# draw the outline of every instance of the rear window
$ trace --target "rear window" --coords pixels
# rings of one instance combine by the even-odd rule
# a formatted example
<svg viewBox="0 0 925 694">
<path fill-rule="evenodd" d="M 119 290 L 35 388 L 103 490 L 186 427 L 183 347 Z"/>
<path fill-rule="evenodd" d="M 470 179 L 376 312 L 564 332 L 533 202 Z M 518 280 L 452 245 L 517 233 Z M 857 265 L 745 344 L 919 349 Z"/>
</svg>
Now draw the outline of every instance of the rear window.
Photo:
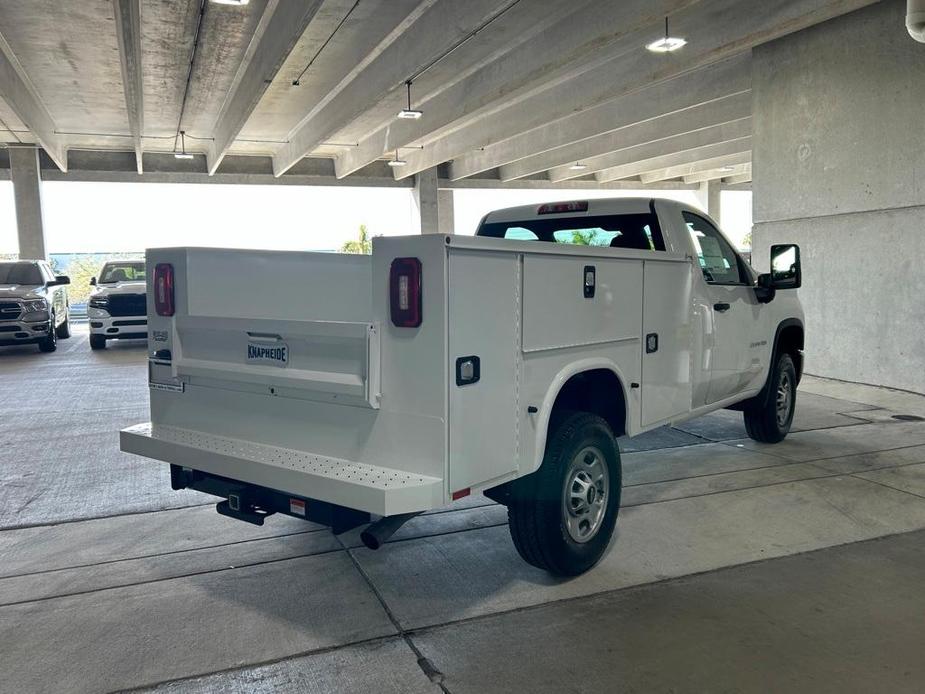
<svg viewBox="0 0 925 694">
<path fill-rule="evenodd" d="M 541 241 L 562 244 L 636 249 L 641 250 L 665 251 L 665 244 L 656 216 L 650 213 L 562 218 L 543 218 L 512 222 L 484 223 L 477 232 L 478 236 L 524 241 Z"/>
<path fill-rule="evenodd" d="M 37 264 L 30 263 L 0 263 L 0 285 L 42 285 L 46 283 Z"/>
</svg>

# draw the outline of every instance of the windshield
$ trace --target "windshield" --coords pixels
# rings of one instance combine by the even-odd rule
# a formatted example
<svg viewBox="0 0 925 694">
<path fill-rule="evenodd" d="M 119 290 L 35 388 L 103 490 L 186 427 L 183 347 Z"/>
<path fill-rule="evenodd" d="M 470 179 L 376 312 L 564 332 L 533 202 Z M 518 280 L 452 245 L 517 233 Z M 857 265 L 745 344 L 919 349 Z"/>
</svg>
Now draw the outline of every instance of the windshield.
<svg viewBox="0 0 925 694">
<path fill-rule="evenodd" d="M 560 218 L 538 218 L 515 222 L 499 222 L 482 224 L 476 235 L 512 240 L 552 242 L 551 243 L 664 251 L 665 247 L 657 217 L 653 214 L 623 214 L 617 215 Z"/>
<path fill-rule="evenodd" d="M 32 263 L 19 263 L 12 262 L 8 263 L 0 263 L 0 285 L 44 285 L 44 280 L 38 266 Z"/>
<path fill-rule="evenodd" d="M 145 263 L 136 261 L 134 262 L 124 262 L 108 263 L 104 266 L 98 283 L 113 283 L 127 281 L 145 281 Z"/>
</svg>

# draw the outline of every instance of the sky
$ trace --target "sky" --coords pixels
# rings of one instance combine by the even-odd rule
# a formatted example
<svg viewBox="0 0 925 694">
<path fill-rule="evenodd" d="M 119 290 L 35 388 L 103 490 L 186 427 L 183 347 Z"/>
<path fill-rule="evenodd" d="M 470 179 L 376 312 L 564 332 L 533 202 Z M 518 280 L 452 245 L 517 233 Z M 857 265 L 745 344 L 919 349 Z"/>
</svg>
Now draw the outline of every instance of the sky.
<svg viewBox="0 0 925 694">
<path fill-rule="evenodd" d="M 289 250 L 338 250 L 344 242 L 356 237 L 360 225 L 365 223 L 371 236 L 416 233 L 416 213 L 410 189 L 200 184 L 65 182 L 42 182 L 43 213 L 48 253 L 142 252 L 146 247 L 181 245 Z M 454 191 L 456 233 L 473 234 L 483 215 L 492 210 L 515 205 L 582 198 L 652 195 L 649 191 L 498 190 L 461 190 Z M 723 192 L 721 225 L 736 244 L 751 228 L 751 192 Z M 17 245 L 12 184 L 0 181 L 0 253 L 16 253 Z M 699 205 L 694 191 L 667 191 L 660 195 Z"/>
</svg>

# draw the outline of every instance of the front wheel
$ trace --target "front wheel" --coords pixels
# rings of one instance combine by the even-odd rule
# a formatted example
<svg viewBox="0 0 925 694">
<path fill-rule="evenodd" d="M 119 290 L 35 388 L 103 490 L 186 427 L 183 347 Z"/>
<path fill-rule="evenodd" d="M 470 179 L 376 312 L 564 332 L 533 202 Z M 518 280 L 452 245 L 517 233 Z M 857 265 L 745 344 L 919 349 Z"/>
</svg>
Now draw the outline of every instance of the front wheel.
<svg viewBox="0 0 925 694">
<path fill-rule="evenodd" d="M 56 328 L 56 334 L 57 338 L 62 339 L 68 339 L 71 335 L 69 323 L 69 309 L 67 309 L 65 315 L 64 321 Z"/>
<path fill-rule="evenodd" d="M 749 437 L 759 442 L 774 443 L 782 441 L 790 431 L 795 410 L 796 392 L 796 371 L 790 354 L 784 353 L 779 357 L 769 378 L 770 392 L 763 402 L 754 402 L 744 409 L 744 423 Z"/>
<path fill-rule="evenodd" d="M 56 351 L 57 347 L 57 332 L 55 326 L 55 318 L 52 314 L 49 326 L 47 336 L 41 340 L 38 344 L 40 351 L 48 353 Z"/>
<path fill-rule="evenodd" d="M 89 340 L 90 346 L 92 350 L 102 350 L 106 348 L 106 339 L 104 335 L 91 334 Z"/>
<path fill-rule="evenodd" d="M 608 546 L 617 520 L 622 484 L 619 451 L 610 427 L 600 416 L 586 413 L 572 413 L 560 418 L 556 427 L 551 426 L 543 462 L 539 470 L 523 479 L 508 507 L 510 532 L 516 548 L 523 559 L 532 565 L 558 575 L 573 576 L 586 572 L 600 560 Z"/>
</svg>

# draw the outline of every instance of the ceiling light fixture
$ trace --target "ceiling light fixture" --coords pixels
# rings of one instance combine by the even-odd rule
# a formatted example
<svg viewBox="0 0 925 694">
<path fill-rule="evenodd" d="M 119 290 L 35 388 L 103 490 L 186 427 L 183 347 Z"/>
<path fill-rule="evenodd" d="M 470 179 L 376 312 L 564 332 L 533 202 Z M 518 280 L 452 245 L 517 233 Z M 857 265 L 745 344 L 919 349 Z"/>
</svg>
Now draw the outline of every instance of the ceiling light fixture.
<svg viewBox="0 0 925 694">
<path fill-rule="evenodd" d="M 685 46 L 688 42 L 683 38 L 669 36 L 669 20 L 666 15 L 665 22 L 665 33 L 664 37 L 645 45 L 649 51 L 657 53 L 667 53 L 675 51 Z"/>
<path fill-rule="evenodd" d="M 719 169 L 720 172 L 732 172 L 736 169 L 732 166 L 724 166 Z"/>
<path fill-rule="evenodd" d="M 582 171 L 587 169 L 588 167 L 587 165 L 579 162 L 577 162 L 570 166 L 570 170 L 575 171 Z"/>
<path fill-rule="evenodd" d="M 244 6 L 248 4 L 250 0 L 210 0 L 215 4 L 219 4 L 237 6 Z"/>
<path fill-rule="evenodd" d="M 193 159 L 193 153 L 187 153 L 185 149 L 185 131 L 181 131 L 179 132 L 181 140 L 181 152 L 174 151 L 174 157 L 178 159 Z"/>
<path fill-rule="evenodd" d="M 398 115 L 398 119 L 410 119 L 415 120 L 420 119 L 423 115 L 423 111 L 412 109 L 411 98 L 411 89 L 412 81 L 409 80 L 405 82 L 407 89 L 407 107 L 401 110 Z"/>
<path fill-rule="evenodd" d="M 399 150 L 400 149 L 396 148 L 395 153 L 395 158 L 387 162 L 389 166 L 394 168 L 398 168 L 406 166 L 407 162 L 399 158 Z"/>
</svg>

